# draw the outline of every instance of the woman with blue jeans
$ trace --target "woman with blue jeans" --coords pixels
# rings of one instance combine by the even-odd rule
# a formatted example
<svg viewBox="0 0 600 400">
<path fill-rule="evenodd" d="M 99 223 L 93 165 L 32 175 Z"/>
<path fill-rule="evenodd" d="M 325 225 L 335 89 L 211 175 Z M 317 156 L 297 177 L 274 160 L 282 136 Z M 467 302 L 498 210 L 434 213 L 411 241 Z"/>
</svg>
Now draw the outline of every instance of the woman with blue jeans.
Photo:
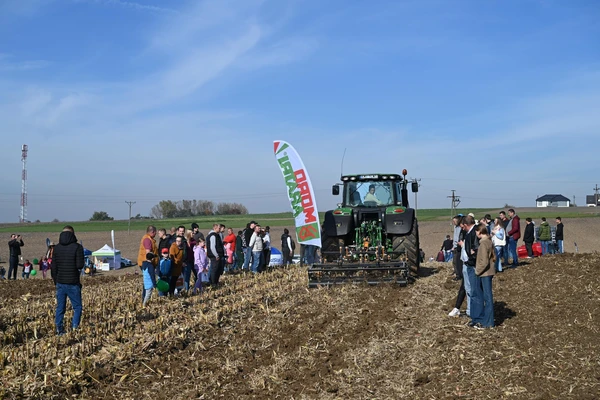
<svg viewBox="0 0 600 400">
<path fill-rule="evenodd" d="M 492 243 L 493 243 L 496 260 L 495 265 L 496 272 L 502 272 L 502 257 L 506 243 L 506 236 L 505 231 L 502 225 L 500 218 L 496 218 L 494 222 L 494 227 L 492 230 Z"/>
</svg>

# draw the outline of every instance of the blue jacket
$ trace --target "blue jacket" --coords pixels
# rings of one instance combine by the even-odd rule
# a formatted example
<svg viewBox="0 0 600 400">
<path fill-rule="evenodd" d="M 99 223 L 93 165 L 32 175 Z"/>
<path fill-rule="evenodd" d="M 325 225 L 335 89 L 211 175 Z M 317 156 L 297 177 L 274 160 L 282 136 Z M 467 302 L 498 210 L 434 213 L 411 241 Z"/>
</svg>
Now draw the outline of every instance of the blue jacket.
<svg viewBox="0 0 600 400">
<path fill-rule="evenodd" d="M 143 276 L 144 286 L 145 289 L 148 290 L 156 287 L 156 284 L 155 269 L 151 262 L 147 261 L 144 261 L 142 265 Z"/>
<path fill-rule="evenodd" d="M 172 262 L 170 258 L 166 259 L 164 259 L 164 258 L 160 260 L 159 267 L 159 276 L 164 277 L 169 277 L 171 276 Z"/>
</svg>

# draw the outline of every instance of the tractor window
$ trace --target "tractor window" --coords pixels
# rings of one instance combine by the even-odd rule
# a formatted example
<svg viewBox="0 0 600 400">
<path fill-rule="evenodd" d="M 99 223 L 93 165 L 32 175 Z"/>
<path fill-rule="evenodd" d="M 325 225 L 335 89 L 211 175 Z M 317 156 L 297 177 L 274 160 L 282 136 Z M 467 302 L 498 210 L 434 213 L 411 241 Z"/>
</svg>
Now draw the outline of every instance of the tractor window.
<svg viewBox="0 0 600 400">
<path fill-rule="evenodd" d="M 364 182 L 350 182 L 346 188 L 346 204 L 351 206 L 374 207 L 389 205 L 393 204 L 394 195 L 391 186 L 391 182 L 387 181 L 368 181 Z"/>
</svg>

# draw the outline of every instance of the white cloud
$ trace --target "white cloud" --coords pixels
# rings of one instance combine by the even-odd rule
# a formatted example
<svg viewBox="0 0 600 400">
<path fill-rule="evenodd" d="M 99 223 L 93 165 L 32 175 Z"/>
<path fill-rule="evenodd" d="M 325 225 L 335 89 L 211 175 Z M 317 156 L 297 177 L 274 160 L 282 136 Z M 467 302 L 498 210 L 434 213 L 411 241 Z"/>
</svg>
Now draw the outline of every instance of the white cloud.
<svg viewBox="0 0 600 400">
<path fill-rule="evenodd" d="M 143 11 L 159 13 L 176 14 L 179 12 L 174 9 L 148 4 L 143 4 L 139 2 L 120 0 L 74 0 L 75 2 L 80 3 L 88 3 L 100 5 L 120 7 L 139 11 Z M 159 4 L 161 2 L 156 2 Z"/>
<path fill-rule="evenodd" d="M 30 16 L 36 13 L 42 9 L 46 6 L 52 3 L 57 0 L 4 0 L 0 2 L 0 16 L 5 16 L 11 14 Z"/>
<path fill-rule="evenodd" d="M 45 60 L 16 60 L 13 55 L 4 53 L 0 53 L 0 71 L 9 72 L 18 71 L 26 71 L 42 69 L 48 67 L 51 63 Z"/>
</svg>

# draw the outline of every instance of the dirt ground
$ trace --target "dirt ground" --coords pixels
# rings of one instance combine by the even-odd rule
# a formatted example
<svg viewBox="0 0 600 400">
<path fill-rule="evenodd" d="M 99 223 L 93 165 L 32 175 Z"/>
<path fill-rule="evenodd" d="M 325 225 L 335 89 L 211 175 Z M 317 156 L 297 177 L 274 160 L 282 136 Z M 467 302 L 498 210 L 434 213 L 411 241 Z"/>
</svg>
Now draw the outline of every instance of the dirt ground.
<svg viewBox="0 0 600 400">
<path fill-rule="evenodd" d="M 202 295 L 171 299 L 154 298 L 145 310 L 140 305 L 141 278 L 131 274 L 132 268 L 83 279 L 84 313 L 81 329 L 58 338 L 53 332 L 54 286 L 47 280 L 0 282 L 0 398 L 64 398 L 175 399 L 184 398 L 265 399 L 393 399 L 397 398 L 458 399 L 549 399 L 553 398 L 600 399 L 600 347 L 597 340 L 600 329 L 600 254 L 593 252 L 598 230 L 597 219 L 564 221 L 566 238 L 578 242 L 580 253 L 549 256 L 523 261 L 519 268 L 507 270 L 494 278 L 495 329 L 475 330 L 467 326 L 468 319 L 447 317 L 454 304 L 459 284 L 451 279 L 451 265 L 443 263 L 426 263 L 421 277 L 407 287 L 350 285 L 327 289 L 307 289 L 306 268 L 277 269 L 257 276 L 224 275 L 222 288 L 205 291 Z M 447 223 L 421 223 L 423 247 L 428 254 L 436 250 L 448 228 Z M 142 233 L 137 232 L 129 238 L 116 238 L 126 257 L 135 251 Z M 86 247 L 99 248 L 107 241 L 99 234 L 80 234 Z"/>
</svg>

